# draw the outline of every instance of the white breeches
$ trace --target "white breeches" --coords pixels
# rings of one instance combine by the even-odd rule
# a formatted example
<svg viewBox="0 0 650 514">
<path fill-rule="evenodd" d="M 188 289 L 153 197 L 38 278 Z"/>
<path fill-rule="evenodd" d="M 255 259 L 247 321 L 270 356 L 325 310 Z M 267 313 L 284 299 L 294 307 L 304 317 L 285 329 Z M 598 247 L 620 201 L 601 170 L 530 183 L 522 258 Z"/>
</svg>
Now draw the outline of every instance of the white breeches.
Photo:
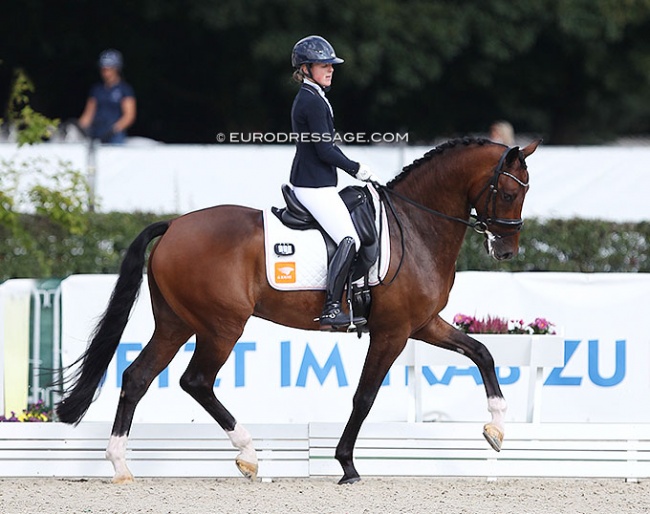
<svg viewBox="0 0 650 514">
<path fill-rule="evenodd" d="M 337 245 L 346 237 L 350 237 L 354 239 L 356 251 L 360 249 L 360 240 L 352 222 L 348 209 L 339 195 L 336 187 L 323 187 L 315 188 L 293 187 L 297 199 L 303 204 Z"/>
</svg>

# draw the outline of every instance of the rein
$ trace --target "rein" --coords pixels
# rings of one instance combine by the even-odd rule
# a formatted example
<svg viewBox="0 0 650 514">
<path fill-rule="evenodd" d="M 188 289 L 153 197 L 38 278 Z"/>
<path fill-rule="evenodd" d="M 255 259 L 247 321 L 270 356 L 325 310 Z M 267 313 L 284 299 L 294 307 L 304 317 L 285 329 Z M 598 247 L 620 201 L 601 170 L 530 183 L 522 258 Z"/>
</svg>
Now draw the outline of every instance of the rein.
<svg viewBox="0 0 650 514">
<path fill-rule="evenodd" d="M 452 216 L 446 214 L 427 207 L 385 186 L 376 184 L 375 187 L 385 194 L 384 196 L 395 218 L 398 219 L 394 210 L 394 206 L 388 196 L 388 193 L 406 202 L 427 213 L 452 221 L 458 222 L 464 224 L 480 233 L 484 233 L 487 227 L 483 228 L 482 226 L 483 222 L 478 221 L 478 219 L 474 221 L 470 219 L 469 221 L 465 219 Z"/>
<path fill-rule="evenodd" d="M 524 188 L 529 187 L 529 182 L 525 183 L 510 173 L 502 169 L 507 155 L 512 148 L 507 147 L 501 156 L 494 171 L 493 175 L 471 204 L 471 208 L 474 209 L 480 198 L 489 190 L 485 205 L 487 214 L 491 203 L 492 207 L 493 217 L 470 214 L 469 220 L 449 215 L 427 207 L 381 184 L 373 183 L 373 185 L 381 194 L 393 215 L 397 223 L 400 232 L 401 254 L 398 267 L 390 281 L 386 284 L 381 280 L 381 285 L 390 285 L 397 277 L 402 266 L 405 248 L 403 227 L 389 194 L 406 202 L 423 211 L 450 221 L 461 223 L 481 234 L 488 234 L 492 237 L 501 238 L 510 236 L 521 230 L 523 219 L 496 218 L 496 197 L 498 180 L 500 175 L 504 175 L 512 179 Z M 500 225 L 513 228 L 513 231 L 505 234 L 495 235 L 489 231 L 489 225 Z"/>
</svg>

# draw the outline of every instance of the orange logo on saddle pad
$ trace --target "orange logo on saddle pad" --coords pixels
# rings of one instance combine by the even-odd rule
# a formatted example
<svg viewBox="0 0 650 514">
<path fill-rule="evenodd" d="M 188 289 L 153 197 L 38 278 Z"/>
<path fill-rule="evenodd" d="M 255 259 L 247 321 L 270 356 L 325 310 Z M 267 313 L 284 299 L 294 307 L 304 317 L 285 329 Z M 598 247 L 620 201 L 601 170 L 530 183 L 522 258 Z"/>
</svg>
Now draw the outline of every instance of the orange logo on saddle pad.
<svg viewBox="0 0 650 514">
<path fill-rule="evenodd" d="M 296 266 L 295 262 L 275 262 L 275 277 L 276 283 L 280 284 L 295 283 L 296 281 Z"/>
</svg>

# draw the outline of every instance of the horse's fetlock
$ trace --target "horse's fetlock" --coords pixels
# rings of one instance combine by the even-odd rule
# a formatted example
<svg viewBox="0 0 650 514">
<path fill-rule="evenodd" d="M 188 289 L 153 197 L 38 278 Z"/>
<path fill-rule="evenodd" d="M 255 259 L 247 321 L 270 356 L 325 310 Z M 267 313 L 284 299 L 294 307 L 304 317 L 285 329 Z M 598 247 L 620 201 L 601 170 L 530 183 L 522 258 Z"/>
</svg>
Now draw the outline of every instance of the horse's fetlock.
<svg viewBox="0 0 650 514">
<path fill-rule="evenodd" d="M 348 451 L 341 450 L 337 449 L 335 453 L 335 459 L 340 463 L 346 463 L 351 461 L 352 459 L 352 454 Z"/>
<path fill-rule="evenodd" d="M 240 424 L 236 422 L 234 429 L 226 432 L 232 443 L 234 447 L 241 449 L 246 448 L 253 448 L 252 443 L 252 437 L 248 431 Z"/>
</svg>

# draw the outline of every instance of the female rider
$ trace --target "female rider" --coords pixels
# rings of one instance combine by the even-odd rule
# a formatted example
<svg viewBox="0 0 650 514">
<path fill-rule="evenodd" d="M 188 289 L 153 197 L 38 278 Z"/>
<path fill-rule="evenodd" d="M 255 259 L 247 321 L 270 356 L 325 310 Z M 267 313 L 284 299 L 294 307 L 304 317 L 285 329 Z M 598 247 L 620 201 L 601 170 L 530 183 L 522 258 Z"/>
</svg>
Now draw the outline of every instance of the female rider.
<svg viewBox="0 0 650 514">
<path fill-rule="evenodd" d="M 292 107 L 292 132 L 297 135 L 296 151 L 291 170 L 290 180 L 297 198 L 308 210 L 337 245 L 337 249 L 329 265 L 326 290 L 326 301 L 319 321 L 321 330 L 337 330 L 350 325 L 350 316 L 342 312 L 341 302 L 346 281 L 356 254 L 360 247 L 360 242 L 349 213 L 336 188 L 338 180 L 337 167 L 360 180 L 370 182 L 379 182 L 367 166 L 351 160 L 334 144 L 333 110 L 325 95 L 330 88 L 335 64 L 343 63 L 343 59 L 337 57 L 333 48 L 323 37 L 312 35 L 302 39 L 295 44 L 292 53 L 292 64 L 295 69 L 294 77 L 301 85 Z M 354 324 L 361 325 L 367 323 L 364 318 L 354 318 Z"/>
</svg>

